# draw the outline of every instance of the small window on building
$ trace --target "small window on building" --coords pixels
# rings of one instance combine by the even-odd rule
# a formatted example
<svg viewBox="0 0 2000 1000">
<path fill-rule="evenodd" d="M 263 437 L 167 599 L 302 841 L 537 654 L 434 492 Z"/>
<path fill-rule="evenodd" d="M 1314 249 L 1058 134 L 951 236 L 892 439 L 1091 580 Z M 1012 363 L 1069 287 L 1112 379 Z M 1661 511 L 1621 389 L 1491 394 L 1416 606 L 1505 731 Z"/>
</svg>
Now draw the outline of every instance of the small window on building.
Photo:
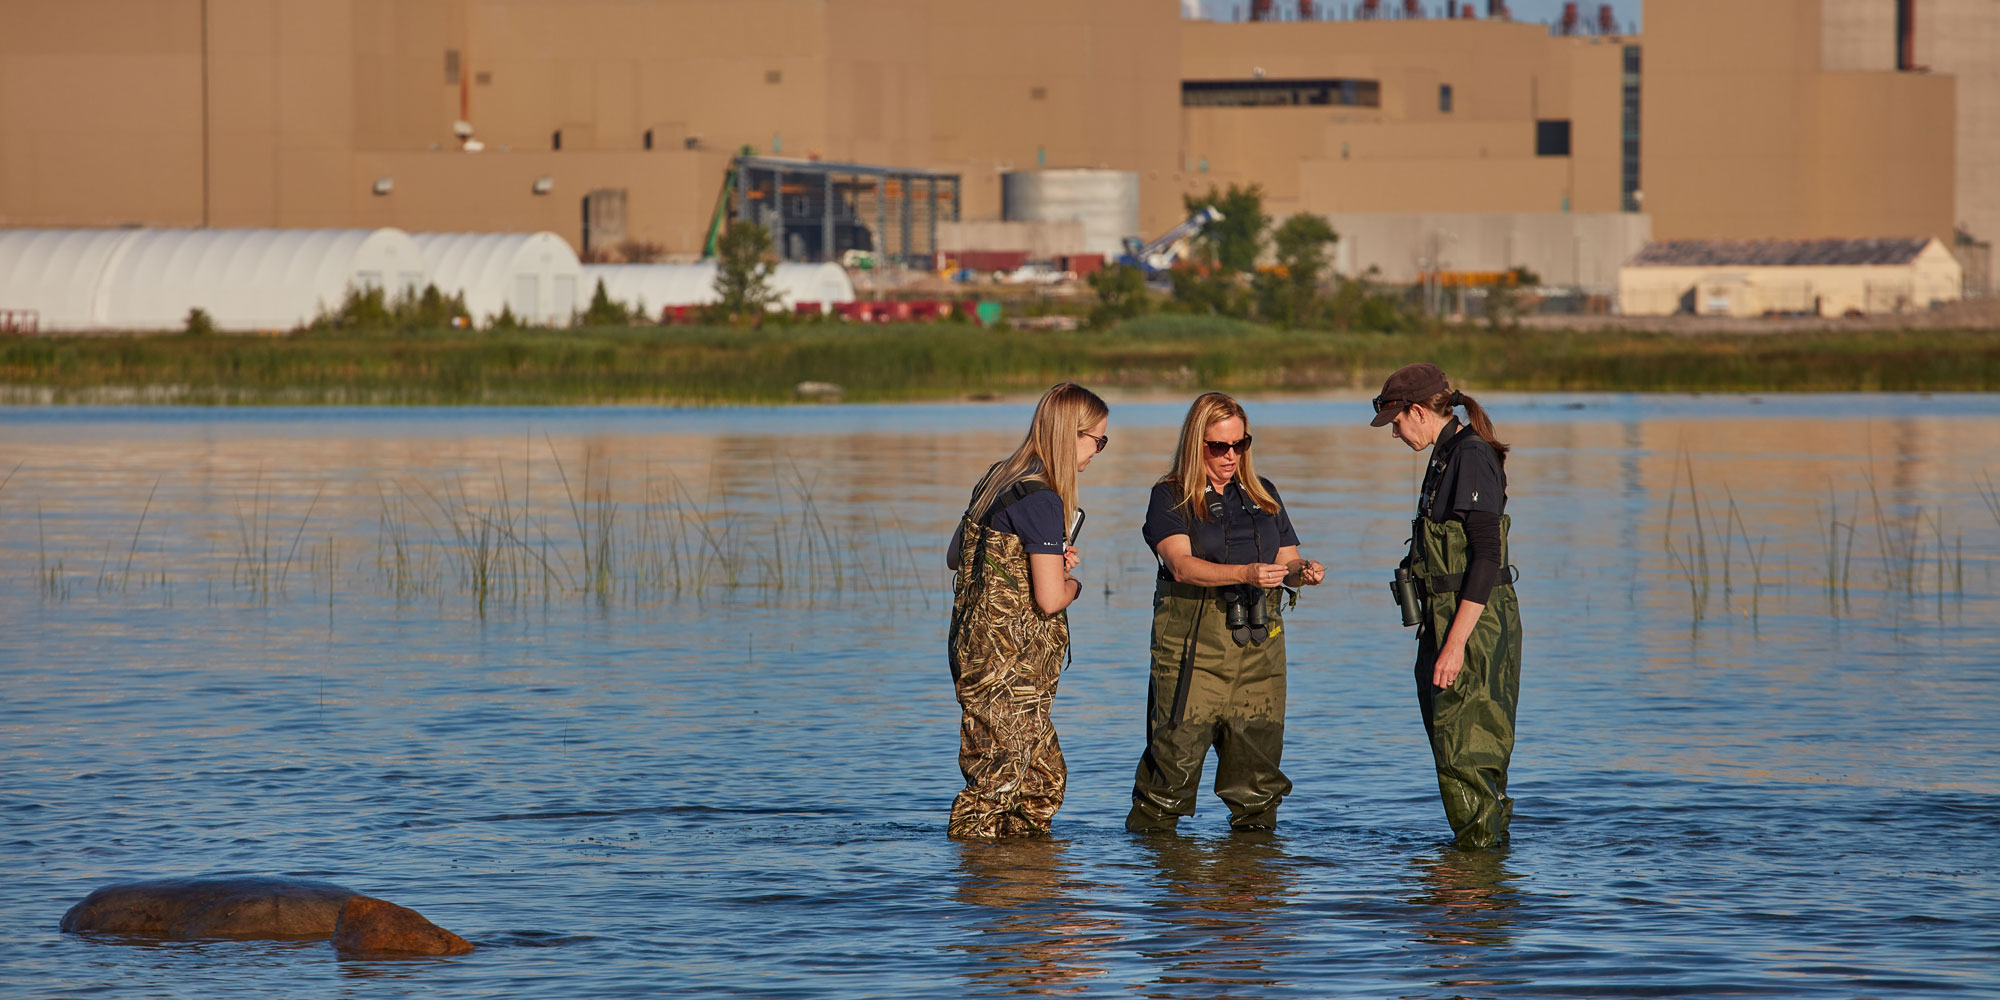
<svg viewBox="0 0 2000 1000">
<path fill-rule="evenodd" d="M 459 50 L 454 49 L 445 51 L 445 84 L 455 86 L 461 83 L 461 55 Z"/>
<path fill-rule="evenodd" d="M 782 71 L 774 69 L 766 71 L 764 78 L 767 84 L 778 84 L 782 83 Z"/>
<path fill-rule="evenodd" d="M 479 85 L 484 86 L 492 84 L 492 75 L 490 71 L 482 71 L 475 74 L 474 82 Z"/>
<path fill-rule="evenodd" d="M 1568 119 L 1536 120 L 1536 155 L 1544 157 L 1565 157 L 1571 154 L 1571 123 Z"/>
<path fill-rule="evenodd" d="M 1039 86 L 1031 88 L 1030 99 L 1039 101 L 1046 99 L 1047 95 L 1046 87 Z"/>
<path fill-rule="evenodd" d="M 1440 84 L 1438 91 L 1438 110 L 1442 113 L 1451 113 L 1453 109 L 1453 90 L 1451 84 Z"/>
<path fill-rule="evenodd" d="M 551 149 L 559 152 L 562 148 L 562 134 L 561 130 L 556 130 L 552 133 L 551 142 Z"/>
</svg>

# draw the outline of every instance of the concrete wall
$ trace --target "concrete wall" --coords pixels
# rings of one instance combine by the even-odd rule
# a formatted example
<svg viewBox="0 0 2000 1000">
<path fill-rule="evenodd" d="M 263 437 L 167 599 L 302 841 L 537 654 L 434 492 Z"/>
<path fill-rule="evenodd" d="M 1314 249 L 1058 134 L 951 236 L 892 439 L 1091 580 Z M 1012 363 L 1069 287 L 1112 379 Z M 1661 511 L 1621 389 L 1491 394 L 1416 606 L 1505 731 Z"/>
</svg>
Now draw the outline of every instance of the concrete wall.
<svg viewBox="0 0 2000 1000">
<path fill-rule="evenodd" d="M 1869 22 L 1843 21 L 1830 41 L 1822 32 L 1822 0 L 1761 0 L 1753 5 L 1726 0 L 1678 0 L 1649 11 L 1642 120 L 1644 205 L 1660 238 L 1856 238 L 1922 235 L 1950 239 L 1953 222 L 1954 161 L 1952 80 L 1938 77 L 1864 70 L 1826 72 L 1828 49 L 1843 61 L 1869 66 L 1881 56 L 1857 38 Z"/>
<path fill-rule="evenodd" d="M 1596 213 L 1619 211 L 1623 39 L 1552 38 L 1540 26 L 1480 20 L 1224 24 L 1183 21 L 1173 0 L 1018 0 L 1004 5 L 848 0 L 0 0 L 0 226 L 397 226 L 412 230 L 553 230 L 580 244 L 582 194 L 600 186 L 628 190 L 628 234 L 680 254 L 698 252 L 728 156 L 739 149 L 957 171 L 964 219 L 999 219 L 1001 173 L 1041 166 L 1129 170 L 1140 177 L 1142 236 L 1180 222 L 1182 195 L 1242 182 L 1264 185 L 1269 213 Z M 2000 224 L 2000 5 L 1988 0 L 1922 0 L 1917 55 L 1938 73 L 1881 72 L 1880 9 L 1840 18 L 1856 0 L 1676 0 L 1649 11 L 1644 87 L 1643 202 L 1660 237 L 1948 236 L 1955 221 L 1992 240 Z M 1380 108 L 1181 108 L 1182 79 L 1251 79 L 1350 76 L 1381 81 Z M 1571 121 L 1571 156 L 1534 156 L 1537 118 Z M 451 124 L 464 115 L 487 151 L 460 153 Z M 555 189 L 537 197 L 527 185 L 546 175 Z M 1452 87 L 1452 109 L 1439 107 L 1438 87 Z"/>
<path fill-rule="evenodd" d="M 2000 4 L 1989 0 L 1919 0 L 1917 13 L 1916 62 L 1937 74 L 1950 74 L 1956 86 L 1955 148 L 1956 152 L 1955 198 L 1957 223 L 1979 240 L 2000 245 Z M 1989 256 L 1987 288 L 2000 289 L 2000 263 Z"/>
<path fill-rule="evenodd" d="M 1384 281 L 1414 284 L 1423 270 L 1497 272 L 1525 265 L 1551 286 L 1578 287 L 1594 294 L 1616 294 L 1623 266 L 1650 239 L 1650 219 L 1641 213 L 1334 213 L 1327 216 L 1340 238 L 1334 251 L 1340 273 L 1354 275 L 1376 267 Z"/>
<path fill-rule="evenodd" d="M 1263 186 L 1274 219 L 1296 212 L 1460 212 L 1619 211 L 1621 204 L 1622 59 L 1624 45 L 1637 39 L 1551 37 L 1542 26 L 1485 20 L 1188 24 L 1182 30 L 1183 76 L 1188 79 L 1323 78 L 1360 78 L 1381 82 L 1381 107 L 1182 108 L 1183 161 L 1191 190 L 1255 182 Z M 1535 120 L 1568 119 L 1572 126 L 1572 156 L 1536 157 Z M 1440 105 L 1440 87 L 1451 87 L 1451 110 Z"/>
<path fill-rule="evenodd" d="M 1053 222 L 1023 222 L 979 220 L 939 223 L 939 250 L 948 253 L 976 250 L 1022 251 L 1039 260 L 1085 252 L 1084 225 L 1077 221 Z"/>
</svg>

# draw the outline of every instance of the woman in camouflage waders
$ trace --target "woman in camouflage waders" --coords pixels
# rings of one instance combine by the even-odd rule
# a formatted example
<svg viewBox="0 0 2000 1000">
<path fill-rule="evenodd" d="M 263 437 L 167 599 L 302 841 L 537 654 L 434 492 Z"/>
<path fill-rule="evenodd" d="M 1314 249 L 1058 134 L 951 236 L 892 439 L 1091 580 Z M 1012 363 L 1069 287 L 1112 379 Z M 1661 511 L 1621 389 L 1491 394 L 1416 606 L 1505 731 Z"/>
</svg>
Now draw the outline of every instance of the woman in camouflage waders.
<svg viewBox="0 0 2000 1000">
<path fill-rule="evenodd" d="M 1415 587 L 1419 613 L 1415 681 L 1446 815 L 1461 848 L 1490 847 L 1507 841 L 1513 801 L 1505 792 L 1514 737 L 1522 642 L 1512 568 L 1508 563 L 1505 460 L 1509 447 L 1497 440 L 1487 415 L 1474 399 L 1451 389 L 1442 369 L 1428 363 L 1409 365 L 1392 374 L 1375 400 L 1373 426 L 1391 425 L 1393 435 L 1413 450 L 1431 449 L 1413 525 L 1411 547 L 1405 563 Z M 1453 412 L 1462 405 L 1469 421 L 1462 425 Z"/>
<path fill-rule="evenodd" d="M 1079 560 L 1070 542 L 1076 514 L 1076 477 L 1107 444 L 1108 407 L 1096 394 L 1065 382 L 1047 391 L 1037 406 L 1026 438 L 1010 457 L 992 467 L 976 487 L 947 553 L 947 565 L 957 572 L 948 643 L 949 661 L 962 713 L 960 765 L 966 784 L 953 803 L 947 832 L 951 837 L 974 838 L 1046 834 L 1064 796 L 1067 771 L 1049 714 L 1069 641 L 1065 609 L 1080 593 L 1080 583 L 1068 575 Z"/>
<path fill-rule="evenodd" d="M 1180 817 L 1194 814 L 1202 769 L 1211 744 L 1218 755 L 1214 791 L 1228 806 L 1233 829 L 1251 830 L 1275 827 L 1278 807 L 1292 785 L 1280 770 L 1286 700 L 1285 643 L 1280 615 L 1283 589 L 1321 583 L 1324 567 L 1299 555 L 1298 538 L 1274 485 L 1252 473 L 1247 415 L 1234 399 L 1218 392 L 1199 396 L 1186 415 L 1172 467 L 1153 489 L 1143 535 L 1160 561 L 1154 605 L 1146 748 L 1138 765 L 1126 829 L 1136 833 L 1171 831 Z"/>
</svg>

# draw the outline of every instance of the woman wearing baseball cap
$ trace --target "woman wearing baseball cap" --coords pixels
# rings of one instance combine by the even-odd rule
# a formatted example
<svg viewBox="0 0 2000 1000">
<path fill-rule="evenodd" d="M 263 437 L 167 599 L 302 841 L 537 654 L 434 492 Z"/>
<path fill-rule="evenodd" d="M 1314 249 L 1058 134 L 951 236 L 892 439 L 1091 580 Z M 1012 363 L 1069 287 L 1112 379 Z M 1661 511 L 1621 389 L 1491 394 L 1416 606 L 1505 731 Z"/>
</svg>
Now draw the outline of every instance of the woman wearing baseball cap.
<svg viewBox="0 0 2000 1000">
<path fill-rule="evenodd" d="M 1432 748 L 1444 810 L 1461 848 L 1490 847 L 1507 841 L 1513 801 L 1506 794 L 1507 771 L 1513 745 L 1521 656 L 1521 633 L 1512 567 L 1508 564 L 1505 461 L 1509 448 L 1495 438 L 1491 423 L 1477 401 L 1451 388 L 1444 372 L 1434 364 L 1407 365 L 1390 376 L 1375 399 L 1372 426 L 1390 426 L 1394 436 L 1415 451 L 1431 448 L 1415 515 L 1410 550 L 1403 563 L 1416 586 L 1419 611 L 1415 676 L 1420 707 Z M 1454 413 L 1459 406 L 1467 413 L 1463 424 Z"/>
</svg>

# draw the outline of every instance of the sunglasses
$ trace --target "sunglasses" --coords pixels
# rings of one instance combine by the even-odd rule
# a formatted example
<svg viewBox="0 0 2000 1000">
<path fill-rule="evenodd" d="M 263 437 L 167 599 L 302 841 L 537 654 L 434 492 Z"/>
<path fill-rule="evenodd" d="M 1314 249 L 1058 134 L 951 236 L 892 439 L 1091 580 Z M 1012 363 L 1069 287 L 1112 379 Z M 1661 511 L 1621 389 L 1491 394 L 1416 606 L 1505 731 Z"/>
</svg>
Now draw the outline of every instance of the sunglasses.
<svg viewBox="0 0 2000 1000">
<path fill-rule="evenodd" d="M 1230 442 L 1202 441 L 1209 455 L 1213 457 L 1222 457 L 1232 450 L 1239 454 L 1245 454 L 1250 449 L 1252 442 L 1252 436 L 1248 435 L 1239 440 Z"/>
<path fill-rule="evenodd" d="M 1095 443 L 1097 452 L 1102 452 L 1107 448 L 1110 439 L 1108 435 L 1099 436 L 1090 434 L 1086 431 L 1079 431 L 1080 436 L 1092 439 Z"/>
<path fill-rule="evenodd" d="M 1398 399 L 1386 399 L 1382 396 L 1377 396 L 1372 401 L 1374 412 L 1378 414 L 1388 407 L 1403 407 L 1409 405 L 1406 401 Z"/>
</svg>

